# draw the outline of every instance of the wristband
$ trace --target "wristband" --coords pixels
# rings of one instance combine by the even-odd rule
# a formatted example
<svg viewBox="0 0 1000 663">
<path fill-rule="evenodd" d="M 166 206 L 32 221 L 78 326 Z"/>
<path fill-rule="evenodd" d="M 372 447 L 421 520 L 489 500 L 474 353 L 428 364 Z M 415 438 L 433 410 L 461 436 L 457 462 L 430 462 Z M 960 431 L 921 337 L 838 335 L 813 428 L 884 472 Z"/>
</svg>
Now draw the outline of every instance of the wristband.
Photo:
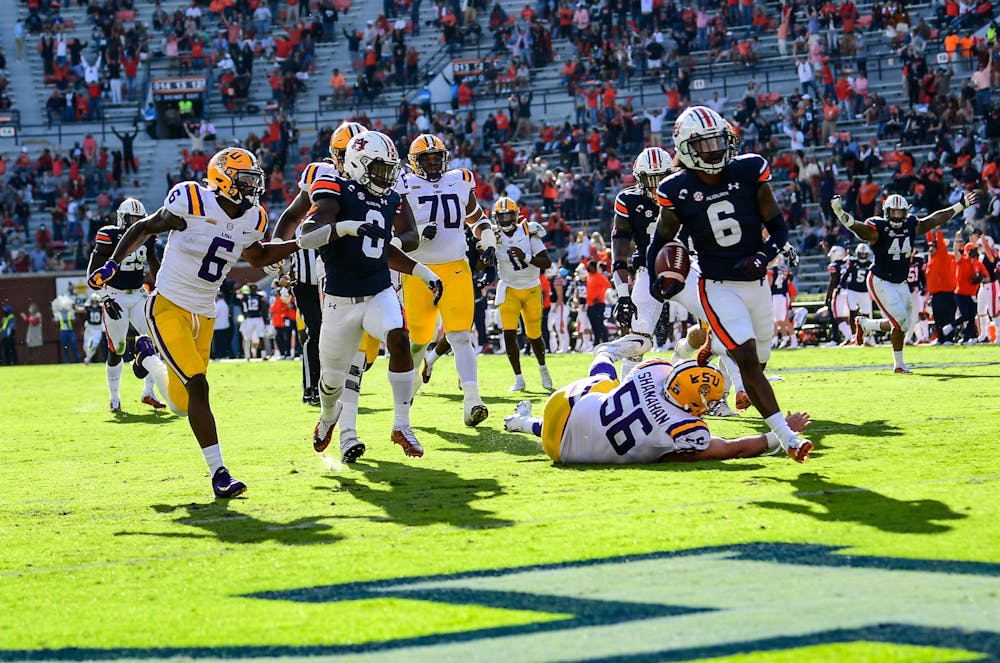
<svg viewBox="0 0 1000 663">
<path fill-rule="evenodd" d="M 389 243 L 390 245 L 395 247 L 400 250 L 402 250 L 402 243 L 401 239 L 397 236 L 393 236 Z"/>
<path fill-rule="evenodd" d="M 437 275 L 425 265 L 418 262 L 414 267 L 412 271 L 412 275 L 422 280 L 426 285 L 433 281 L 439 280 Z"/>
<path fill-rule="evenodd" d="M 629 288 L 627 283 L 617 283 L 615 289 L 617 294 L 619 298 L 624 297 L 630 297 L 630 293 Z"/>
<path fill-rule="evenodd" d="M 951 209 L 953 213 L 953 217 L 963 213 L 967 207 L 964 204 L 964 198 L 956 203 L 952 205 L 949 209 Z"/>
<path fill-rule="evenodd" d="M 335 224 L 335 227 L 338 237 L 348 236 L 358 236 L 358 229 L 365 223 L 360 221 L 340 221 Z"/>
<path fill-rule="evenodd" d="M 778 449 L 780 445 L 779 439 L 777 435 L 773 432 L 768 432 L 765 436 L 768 451 L 774 451 Z"/>
</svg>

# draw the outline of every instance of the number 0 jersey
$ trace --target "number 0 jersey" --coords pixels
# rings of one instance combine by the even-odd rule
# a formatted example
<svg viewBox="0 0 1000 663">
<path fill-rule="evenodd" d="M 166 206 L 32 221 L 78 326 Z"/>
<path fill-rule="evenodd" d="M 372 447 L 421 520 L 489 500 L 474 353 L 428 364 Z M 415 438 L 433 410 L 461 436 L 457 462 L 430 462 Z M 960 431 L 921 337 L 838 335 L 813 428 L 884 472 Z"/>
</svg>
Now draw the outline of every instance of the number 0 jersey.
<svg viewBox="0 0 1000 663">
<path fill-rule="evenodd" d="M 157 292 L 181 308 L 211 318 L 216 316 L 216 295 L 223 280 L 246 247 L 264 238 L 268 214 L 260 207 L 253 207 L 235 219 L 229 217 L 221 208 L 214 192 L 195 182 L 181 182 L 171 189 L 164 203 L 166 210 L 185 220 L 185 229 L 170 231 L 156 281 Z"/>
<path fill-rule="evenodd" d="M 698 452 L 706 448 L 711 438 L 708 428 L 702 420 L 694 417 L 668 401 L 664 393 L 664 385 L 672 369 L 670 363 L 654 359 L 637 367 L 618 385 L 605 393 L 594 383 L 601 379 L 589 378 L 574 383 L 554 394 L 552 398 L 570 389 L 565 396 L 571 409 L 562 437 L 560 448 L 561 463 L 631 464 L 656 462 L 665 454 Z M 543 428 L 549 424 L 547 407 Z"/>
<path fill-rule="evenodd" d="M 514 232 L 510 235 L 502 231 L 496 231 L 497 240 L 497 266 L 499 279 L 510 287 L 523 290 L 533 288 L 540 285 L 540 268 L 530 264 L 532 256 L 545 250 L 544 244 L 540 238 L 531 233 L 526 223 L 522 221 L 516 224 Z M 508 250 L 515 247 L 519 249 L 524 253 L 524 260 L 514 260 L 509 256 Z"/>
<path fill-rule="evenodd" d="M 898 284 L 906 282 L 916 236 L 917 218 L 910 213 L 899 228 L 893 228 L 884 217 L 871 217 L 864 223 L 878 231 L 878 236 L 875 242 L 871 244 L 873 255 L 872 273 L 883 280 Z"/>
<path fill-rule="evenodd" d="M 759 187 L 771 179 L 767 160 L 756 154 L 744 154 L 732 159 L 722 171 L 717 185 L 704 184 L 695 172 L 686 169 L 669 175 L 661 181 L 657 189 L 657 202 L 676 214 L 683 228 L 687 229 L 699 258 L 702 273 L 705 279 L 724 281 L 745 281 L 749 280 L 735 265 L 741 259 L 753 255 L 764 247 L 763 232 L 765 219 L 761 217 L 757 197 Z"/>
<path fill-rule="evenodd" d="M 326 269 L 324 292 L 329 295 L 348 297 L 362 297 L 374 295 L 391 286 L 387 255 L 388 240 L 351 236 L 339 237 L 318 249 Z M 340 207 L 337 221 L 356 221 L 372 223 L 382 227 L 391 238 L 393 220 L 400 207 L 400 196 L 392 190 L 384 197 L 373 196 L 352 180 L 340 177 L 323 176 L 315 180 L 310 191 L 311 199 L 314 204 L 321 199 L 335 199 Z"/>
<path fill-rule="evenodd" d="M 396 191 L 405 197 L 411 209 L 419 231 L 428 225 L 436 225 L 437 233 L 431 241 L 421 238 L 419 246 L 407 254 L 412 258 L 427 265 L 435 265 L 464 259 L 467 247 L 465 232 L 466 205 L 475 188 L 475 181 L 471 171 L 464 169 L 454 169 L 444 173 L 437 182 L 430 182 L 410 172 L 401 175 Z"/>
<path fill-rule="evenodd" d="M 108 283 L 109 287 L 121 290 L 133 290 L 141 288 L 143 283 L 148 257 L 155 249 L 155 237 L 150 237 L 145 243 L 121 261 L 118 272 Z M 95 244 L 107 246 L 114 250 L 126 229 L 121 229 L 116 226 L 110 225 L 101 228 L 95 238 Z"/>
</svg>

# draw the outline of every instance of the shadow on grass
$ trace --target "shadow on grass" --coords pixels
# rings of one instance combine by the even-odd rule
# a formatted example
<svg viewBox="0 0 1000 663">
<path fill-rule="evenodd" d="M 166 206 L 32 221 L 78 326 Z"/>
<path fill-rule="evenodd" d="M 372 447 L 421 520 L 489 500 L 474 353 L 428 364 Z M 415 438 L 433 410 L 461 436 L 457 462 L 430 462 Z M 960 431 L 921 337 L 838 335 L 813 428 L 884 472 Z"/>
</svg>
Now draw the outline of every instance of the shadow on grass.
<svg viewBox="0 0 1000 663">
<path fill-rule="evenodd" d="M 543 454 L 539 441 L 535 438 L 524 435 L 507 433 L 487 428 L 466 428 L 462 431 L 447 430 L 428 427 L 417 427 L 418 430 L 437 436 L 449 443 L 461 446 L 453 447 L 442 447 L 435 449 L 442 451 L 459 451 L 467 453 L 489 453 L 502 452 L 518 456 L 534 456 Z"/>
<path fill-rule="evenodd" d="M 123 412 L 118 414 L 109 413 L 108 421 L 116 423 L 129 424 L 135 424 L 137 423 L 146 425 L 153 424 L 164 424 L 180 419 L 167 410 L 155 410 L 149 409 L 140 413 Z"/>
<path fill-rule="evenodd" d="M 491 405 L 503 404 L 502 413 L 504 416 L 513 412 L 513 409 L 517 402 L 510 397 L 494 396 L 480 396 L 484 404 Z M 416 397 L 419 399 L 425 396 L 438 398 L 454 402 L 463 402 L 464 397 L 462 391 L 457 391 L 439 392 L 421 391 L 421 396 Z M 494 414 L 491 409 L 491 416 Z"/>
<path fill-rule="evenodd" d="M 499 483 L 493 478 L 467 479 L 445 470 L 421 467 L 418 459 L 408 463 L 362 460 L 351 466 L 364 474 L 364 481 L 349 474 L 330 476 L 330 480 L 339 483 L 340 490 L 385 512 L 385 516 L 367 517 L 374 521 L 388 521 L 414 527 L 444 524 L 470 529 L 483 529 L 512 526 L 514 521 L 496 517 L 493 513 L 476 508 L 473 503 L 503 495 L 505 491 Z M 331 492 L 328 486 L 319 486 L 315 490 Z"/>
<path fill-rule="evenodd" d="M 804 473 L 793 479 L 771 479 L 777 482 L 788 483 L 794 490 L 793 497 L 808 503 L 762 501 L 752 503 L 757 506 L 810 517 L 823 522 L 853 522 L 869 526 L 885 532 L 908 534 L 936 534 L 950 531 L 952 526 L 933 521 L 961 520 L 967 516 L 955 512 L 946 504 L 937 500 L 899 500 L 868 489 L 835 483 L 816 473 Z"/>
<path fill-rule="evenodd" d="M 803 435 L 809 439 L 815 444 L 821 442 L 827 435 L 840 435 L 881 439 L 905 435 L 905 431 L 896 425 L 885 420 L 872 420 L 865 422 L 841 422 L 814 418 L 811 425 Z M 822 449 L 818 449 L 819 453 L 814 452 L 813 456 L 818 457 L 822 455 Z"/>
<path fill-rule="evenodd" d="M 611 464 L 582 464 L 566 465 L 552 462 L 554 468 L 565 471 L 582 471 L 613 470 L 617 472 L 643 472 L 647 471 L 666 472 L 706 472 L 710 471 L 735 472 L 759 471 L 768 469 L 767 465 L 754 462 L 747 462 L 741 459 L 734 459 L 726 461 L 672 462 L 621 465 Z"/>
<path fill-rule="evenodd" d="M 116 536 L 142 535 L 169 538 L 214 538 L 223 543 L 248 543 L 252 544 L 272 542 L 284 545 L 310 545 L 335 543 L 344 537 L 330 532 L 332 526 L 318 521 L 328 516 L 305 517 L 286 522 L 267 521 L 242 512 L 230 510 L 231 500 L 219 500 L 206 504 L 191 503 L 180 505 L 158 504 L 151 507 L 155 512 L 163 514 L 179 514 L 172 522 L 194 528 L 201 531 L 173 532 L 117 532 Z"/>
<path fill-rule="evenodd" d="M 938 381 L 943 381 L 976 379 L 983 380 L 997 380 L 1000 376 L 996 374 L 992 375 L 974 375 L 958 373 L 945 373 L 929 371 L 925 371 L 918 369 L 913 375 L 920 377 L 932 378 Z"/>
</svg>

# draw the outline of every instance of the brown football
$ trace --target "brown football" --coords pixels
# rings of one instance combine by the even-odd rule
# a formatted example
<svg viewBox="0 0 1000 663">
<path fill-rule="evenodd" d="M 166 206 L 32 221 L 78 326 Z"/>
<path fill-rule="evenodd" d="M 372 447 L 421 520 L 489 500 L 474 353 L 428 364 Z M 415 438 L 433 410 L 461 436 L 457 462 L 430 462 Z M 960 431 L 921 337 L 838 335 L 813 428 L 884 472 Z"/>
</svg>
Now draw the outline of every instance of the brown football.
<svg viewBox="0 0 1000 663">
<path fill-rule="evenodd" d="M 690 271 L 690 257 L 687 249 L 681 242 L 673 241 L 666 244 L 657 254 L 655 265 L 657 275 L 665 278 L 663 285 L 664 292 L 670 290 L 672 285 L 684 283 Z"/>
</svg>

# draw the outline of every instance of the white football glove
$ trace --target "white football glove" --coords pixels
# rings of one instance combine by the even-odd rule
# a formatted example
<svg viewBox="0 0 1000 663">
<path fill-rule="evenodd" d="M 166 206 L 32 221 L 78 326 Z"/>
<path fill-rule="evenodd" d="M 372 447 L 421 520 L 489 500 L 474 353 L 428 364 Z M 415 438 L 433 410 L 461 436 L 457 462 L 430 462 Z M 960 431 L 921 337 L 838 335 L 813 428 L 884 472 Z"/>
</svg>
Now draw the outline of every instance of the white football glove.
<svg viewBox="0 0 1000 663">
<path fill-rule="evenodd" d="M 275 275 L 281 273 L 281 268 L 280 263 L 274 263 L 263 266 L 263 270 L 266 274 L 271 275 Z"/>
</svg>

